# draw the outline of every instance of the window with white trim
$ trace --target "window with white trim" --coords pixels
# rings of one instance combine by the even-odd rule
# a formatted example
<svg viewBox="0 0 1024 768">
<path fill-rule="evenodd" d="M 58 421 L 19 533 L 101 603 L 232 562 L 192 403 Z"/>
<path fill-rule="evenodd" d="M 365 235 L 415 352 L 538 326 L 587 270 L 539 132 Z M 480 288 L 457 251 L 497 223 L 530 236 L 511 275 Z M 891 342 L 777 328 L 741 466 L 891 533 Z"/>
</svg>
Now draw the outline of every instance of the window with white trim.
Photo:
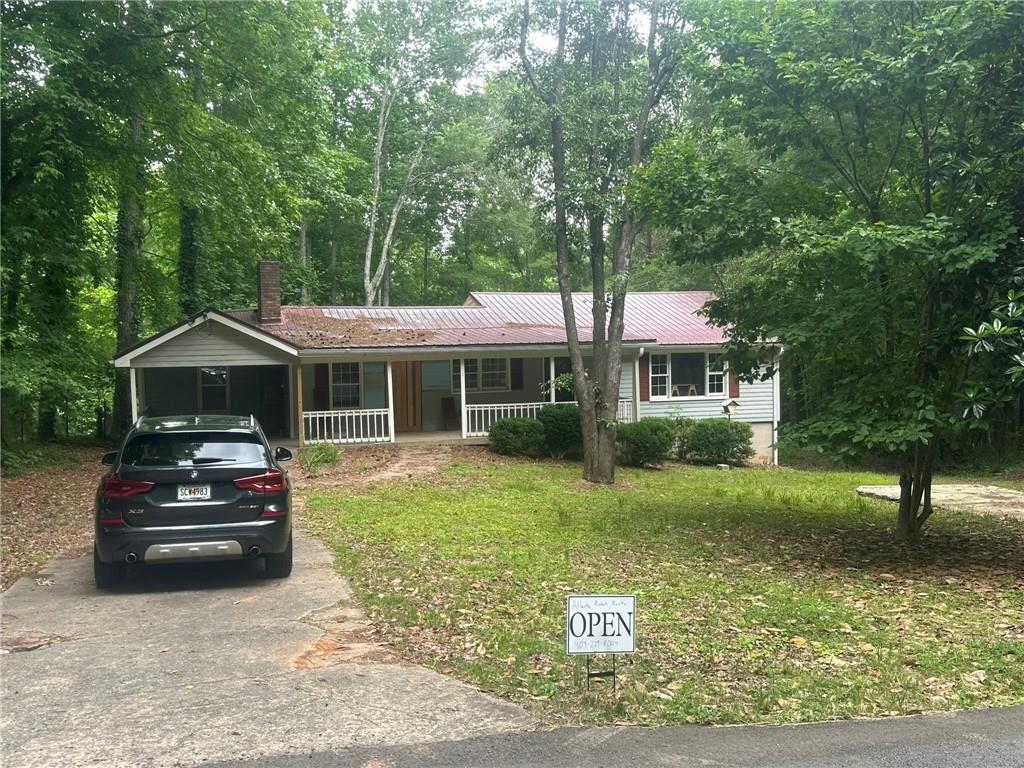
<svg viewBox="0 0 1024 768">
<path fill-rule="evenodd" d="M 198 369 L 199 385 L 199 410 L 203 413 L 225 413 L 229 410 L 228 399 L 228 389 L 229 373 L 227 367 L 203 367 Z"/>
<path fill-rule="evenodd" d="M 687 352 L 675 352 L 671 353 L 651 353 L 649 362 L 650 399 L 681 399 L 690 397 L 719 396 L 724 395 L 726 391 L 727 364 L 723 355 L 719 353 Z"/>
<path fill-rule="evenodd" d="M 331 405 L 333 409 L 354 408 L 360 408 L 362 399 L 361 384 L 361 364 L 357 362 L 331 363 Z"/>
<path fill-rule="evenodd" d="M 510 389 L 509 358 L 466 358 L 464 362 L 466 374 L 466 391 L 506 391 Z M 460 376 L 460 360 L 451 360 L 452 380 L 452 393 L 461 393 Z"/>
<path fill-rule="evenodd" d="M 708 395 L 725 395 L 726 391 L 726 376 L 727 366 L 724 355 L 719 353 L 709 353 L 707 356 L 707 391 Z"/>
<path fill-rule="evenodd" d="M 651 354 L 650 359 L 650 394 L 651 398 L 667 398 L 669 390 L 669 379 L 668 354 Z"/>
</svg>

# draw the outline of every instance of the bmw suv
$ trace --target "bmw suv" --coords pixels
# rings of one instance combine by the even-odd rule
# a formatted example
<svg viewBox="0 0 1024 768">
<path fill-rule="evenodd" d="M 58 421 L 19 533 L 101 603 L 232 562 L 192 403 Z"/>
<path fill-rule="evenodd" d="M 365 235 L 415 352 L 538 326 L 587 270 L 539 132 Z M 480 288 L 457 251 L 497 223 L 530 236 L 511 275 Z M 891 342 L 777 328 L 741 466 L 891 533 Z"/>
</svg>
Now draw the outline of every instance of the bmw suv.
<svg viewBox="0 0 1024 768">
<path fill-rule="evenodd" d="M 290 451 L 280 446 L 273 452 L 254 417 L 216 416 L 140 418 L 125 438 L 119 450 L 103 455 L 103 463 L 110 466 L 97 489 L 95 511 L 94 576 L 98 588 L 109 588 L 125 580 L 128 564 L 263 558 L 268 577 L 285 578 L 292 572 L 291 498 L 288 475 L 279 463 L 292 458 Z"/>
</svg>

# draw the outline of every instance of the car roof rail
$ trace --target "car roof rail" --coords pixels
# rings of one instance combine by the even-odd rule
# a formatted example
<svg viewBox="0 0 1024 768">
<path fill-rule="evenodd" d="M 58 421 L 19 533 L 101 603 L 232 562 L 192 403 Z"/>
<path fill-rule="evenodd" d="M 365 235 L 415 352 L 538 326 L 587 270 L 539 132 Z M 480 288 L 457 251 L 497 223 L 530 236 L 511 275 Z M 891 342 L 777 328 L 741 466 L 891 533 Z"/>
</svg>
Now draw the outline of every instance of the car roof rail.
<svg viewBox="0 0 1024 768">
<path fill-rule="evenodd" d="M 256 425 L 256 422 L 253 414 L 251 412 L 250 414 L 250 424 L 251 428 L 255 429 Z"/>
</svg>

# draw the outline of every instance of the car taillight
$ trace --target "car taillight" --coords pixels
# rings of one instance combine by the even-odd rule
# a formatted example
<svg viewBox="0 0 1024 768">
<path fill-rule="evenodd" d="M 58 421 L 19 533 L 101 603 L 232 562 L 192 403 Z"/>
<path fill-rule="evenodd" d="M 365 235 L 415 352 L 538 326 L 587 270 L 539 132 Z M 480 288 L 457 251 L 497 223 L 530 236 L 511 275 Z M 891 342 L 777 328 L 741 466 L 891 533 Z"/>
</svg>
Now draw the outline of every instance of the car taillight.
<svg viewBox="0 0 1024 768">
<path fill-rule="evenodd" d="M 270 470 L 260 475 L 236 479 L 234 483 L 238 489 L 257 492 L 280 492 L 286 490 L 288 486 L 285 474 L 278 470 Z"/>
<path fill-rule="evenodd" d="M 101 491 L 104 498 L 111 499 L 121 499 L 126 498 L 150 491 L 154 486 L 154 482 L 125 479 L 120 478 L 117 474 L 110 474 L 104 478 L 101 484 Z"/>
</svg>

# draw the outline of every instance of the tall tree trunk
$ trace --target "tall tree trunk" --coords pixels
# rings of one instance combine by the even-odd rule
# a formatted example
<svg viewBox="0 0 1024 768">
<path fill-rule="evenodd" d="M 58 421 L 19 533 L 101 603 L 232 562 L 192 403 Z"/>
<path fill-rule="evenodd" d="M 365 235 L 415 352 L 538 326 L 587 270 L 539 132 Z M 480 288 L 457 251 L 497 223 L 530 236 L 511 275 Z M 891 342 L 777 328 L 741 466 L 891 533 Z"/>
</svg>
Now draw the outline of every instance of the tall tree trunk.
<svg viewBox="0 0 1024 768">
<path fill-rule="evenodd" d="M 117 346 L 119 350 L 134 344 L 139 338 L 139 320 L 137 306 L 139 271 L 141 266 L 143 237 L 142 226 L 143 207 L 142 202 L 145 180 L 145 165 L 142 147 L 142 117 L 134 114 L 130 121 L 131 167 L 122 182 L 117 215 L 116 253 L 117 257 Z M 116 369 L 115 378 L 113 428 L 120 434 L 128 430 L 131 423 L 130 387 L 127 369 Z"/>
<path fill-rule="evenodd" d="M 422 290 L 421 303 L 426 306 L 429 302 L 429 250 L 427 233 L 424 231 L 423 240 L 422 284 Z"/>
<path fill-rule="evenodd" d="M 299 239 L 299 259 L 303 273 L 303 277 L 300 292 L 300 301 L 302 305 L 308 305 L 310 302 L 310 293 L 309 289 L 310 277 L 310 254 L 309 231 L 309 218 L 304 216 L 300 222 Z"/>
<path fill-rule="evenodd" d="M 390 261 L 384 275 L 380 293 L 380 306 L 390 306 L 390 287 L 392 275 L 392 271 Z"/>
<path fill-rule="evenodd" d="M 337 240 L 333 233 L 329 245 L 329 294 L 328 303 L 332 305 L 337 304 L 338 284 L 337 263 L 338 247 Z"/>
<path fill-rule="evenodd" d="M 199 286 L 200 252 L 198 240 L 199 213 L 196 208 L 182 201 L 179 208 L 180 233 L 179 246 L 179 287 L 181 312 L 187 317 L 193 315 L 203 307 L 199 294 Z"/>
</svg>

